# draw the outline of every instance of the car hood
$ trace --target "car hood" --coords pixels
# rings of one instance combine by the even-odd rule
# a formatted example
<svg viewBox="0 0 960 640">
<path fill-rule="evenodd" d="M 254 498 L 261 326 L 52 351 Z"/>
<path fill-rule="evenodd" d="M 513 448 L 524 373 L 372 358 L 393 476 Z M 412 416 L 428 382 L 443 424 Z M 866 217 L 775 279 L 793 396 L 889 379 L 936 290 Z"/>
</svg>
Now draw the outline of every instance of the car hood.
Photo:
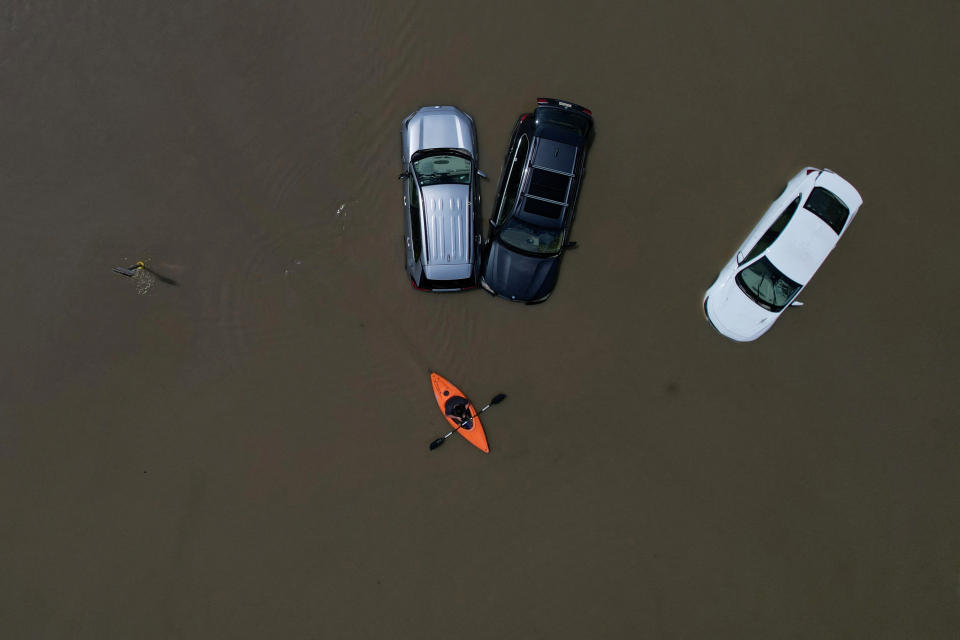
<svg viewBox="0 0 960 640">
<path fill-rule="evenodd" d="M 484 268 L 483 277 L 488 286 L 501 296 L 520 301 L 538 301 L 549 295 L 555 285 L 560 261 L 559 256 L 551 257 L 533 257 L 510 250 L 496 239 L 491 244 Z"/>
<path fill-rule="evenodd" d="M 473 157 L 475 157 L 476 144 L 472 119 L 466 114 L 453 106 L 438 106 L 436 107 L 425 107 L 410 115 L 406 121 L 407 162 L 416 152 L 426 149 L 444 148 L 465 150 Z"/>
<path fill-rule="evenodd" d="M 780 315 L 762 308 L 745 295 L 731 278 L 722 286 L 715 286 L 708 290 L 704 305 L 708 320 L 722 334 L 736 341 L 752 341 L 767 331 Z"/>
</svg>

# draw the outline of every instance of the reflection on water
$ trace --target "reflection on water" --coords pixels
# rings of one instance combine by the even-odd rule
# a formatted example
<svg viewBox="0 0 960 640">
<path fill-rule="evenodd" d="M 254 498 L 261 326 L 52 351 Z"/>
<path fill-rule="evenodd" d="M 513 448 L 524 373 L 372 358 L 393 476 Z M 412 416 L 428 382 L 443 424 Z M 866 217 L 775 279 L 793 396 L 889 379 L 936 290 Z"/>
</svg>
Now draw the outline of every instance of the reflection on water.
<svg viewBox="0 0 960 640">
<path fill-rule="evenodd" d="M 158 280 L 154 274 L 140 268 L 133 277 L 136 289 L 137 295 L 146 295 L 151 290 Z"/>
</svg>

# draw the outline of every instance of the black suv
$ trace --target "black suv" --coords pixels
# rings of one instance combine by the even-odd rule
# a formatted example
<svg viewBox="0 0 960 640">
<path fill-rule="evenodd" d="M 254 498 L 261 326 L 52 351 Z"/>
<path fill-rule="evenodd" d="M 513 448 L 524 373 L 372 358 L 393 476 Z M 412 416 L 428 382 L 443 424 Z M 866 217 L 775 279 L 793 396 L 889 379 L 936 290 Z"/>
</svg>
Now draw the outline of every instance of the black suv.
<svg viewBox="0 0 960 640">
<path fill-rule="evenodd" d="M 547 299 L 555 286 L 560 262 L 565 251 L 576 245 L 567 241 L 583 176 L 586 151 L 592 138 L 593 120 L 589 110 L 567 101 L 540 98 L 535 112 L 521 115 L 514 128 L 501 174 L 487 241 L 483 248 L 483 270 L 480 283 L 490 293 L 512 300 L 535 304 Z"/>
</svg>

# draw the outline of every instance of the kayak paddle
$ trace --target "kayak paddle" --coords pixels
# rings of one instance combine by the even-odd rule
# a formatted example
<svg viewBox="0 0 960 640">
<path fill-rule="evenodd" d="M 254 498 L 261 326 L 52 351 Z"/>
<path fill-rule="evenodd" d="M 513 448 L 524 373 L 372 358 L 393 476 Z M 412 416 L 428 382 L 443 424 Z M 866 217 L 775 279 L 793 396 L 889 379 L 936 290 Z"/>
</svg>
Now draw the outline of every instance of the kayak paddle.
<svg viewBox="0 0 960 640">
<path fill-rule="evenodd" d="M 429 446 L 430 450 L 434 450 L 443 444 L 445 440 L 449 437 L 466 422 L 475 418 L 487 410 L 492 406 L 501 403 L 506 397 L 506 395 L 501 393 L 496 395 L 488 404 L 475 414 L 464 420 L 455 428 L 445 435 L 433 441 Z"/>
</svg>

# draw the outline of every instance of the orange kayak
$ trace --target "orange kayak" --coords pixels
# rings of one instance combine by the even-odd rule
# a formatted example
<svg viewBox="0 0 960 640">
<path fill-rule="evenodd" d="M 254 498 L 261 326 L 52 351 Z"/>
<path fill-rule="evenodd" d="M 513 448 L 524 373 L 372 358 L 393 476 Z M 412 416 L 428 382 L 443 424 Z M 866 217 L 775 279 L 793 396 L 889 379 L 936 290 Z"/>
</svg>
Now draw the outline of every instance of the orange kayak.
<svg viewBox="0 0 960 640">
<path fill-rule="evenodd" d="M 431 382 L 438 405 L 450 427 L 483 452 L 490 453 L 486 437 L 475 407 L 461 390 L 437 373 L 431 373 Z M 462 427 L 456 416 L 455 407 L 461 407 L 465 405 L 469 413 L 473 418 L 469 420 Z"/>
</svg>

